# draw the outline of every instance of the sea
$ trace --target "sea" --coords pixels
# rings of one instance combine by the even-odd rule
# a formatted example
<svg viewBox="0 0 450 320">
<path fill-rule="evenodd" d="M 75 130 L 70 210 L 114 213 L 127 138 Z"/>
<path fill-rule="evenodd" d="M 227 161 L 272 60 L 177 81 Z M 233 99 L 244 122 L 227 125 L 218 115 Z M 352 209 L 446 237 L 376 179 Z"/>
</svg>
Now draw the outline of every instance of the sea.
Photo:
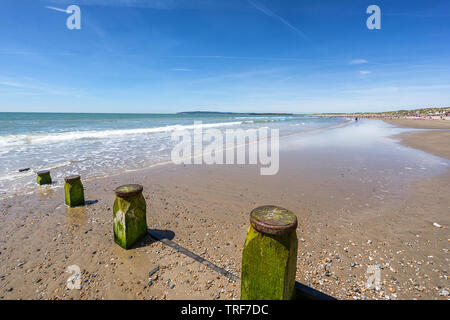
<svg viewBox="0 0 450 320">
<path fill-rule="evenodd" d="M 232 128 L 239 129 L 256 129 L 260 128 L 279 129 L 280 136 L 328 128 L 344 123 L 347 119 L 317 117 L 305 115 L 273 115 L 202 113 L 158 114 L 112 114 L 90 113 L 0 113 L 0 198 L 31 192 L 36 188 L 36 172 L 42 170 L 50 170 L 53 180 L 61 182 L 66 175 L 79 174 L 84 179 L 96 178 L 149 167 L 170 162 L 171 151 L 178 141 L 172 139 L 172 133 L 181 130 L 192 130 L 195 121 L 201 121 L 205 128 L 215 128 L 221 130 Z M 19 172 L 19 170 L 31 168 L 27 171 Z"/>
</svg>

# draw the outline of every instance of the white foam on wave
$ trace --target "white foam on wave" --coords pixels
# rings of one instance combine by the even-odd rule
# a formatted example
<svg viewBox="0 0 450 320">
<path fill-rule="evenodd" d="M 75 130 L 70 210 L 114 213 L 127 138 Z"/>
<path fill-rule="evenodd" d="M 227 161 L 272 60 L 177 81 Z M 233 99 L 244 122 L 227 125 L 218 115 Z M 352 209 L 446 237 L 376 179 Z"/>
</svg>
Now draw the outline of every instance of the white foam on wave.
<svg viewBox="0 0 450 320">
<path fill-rule="evenodd" d="M 95 131 L 75 131 L 60 133 L 43 134 L 21 135 L 16 135 L 0 136 L 0 146 L 3 147 L 54 143 L 73 140 L 88 139 L 108 139 L 114 136 L 121 136 L 160 133 L 193 129 L 194 125 L 169 125 L 169 126 L 146 128 L 126 129 L 122 129 Z M 203 128 L 208 128 L 230 126 L 240 125 L 242 122 L 224 122 L 220 123 L 214 123 L 202 124 Z"/>
<path fill-rule="evenodd" d="M 79 162 L 78 160 L 76 161 L 66 161 L 52 164 L 47 166 L 43 166 L 31 169 L 27 171 L 21 172 L 15 171 L 17 172 L 10 172 L 6 174 L 2 175 L 0 175 L 0 181 L 10 181 L 27 176 L 34 175 L 39 171 L 42 170 L 50 170 L 59 168 L 67 166 L 73 163 L 74 162 Z"/>
</svg>

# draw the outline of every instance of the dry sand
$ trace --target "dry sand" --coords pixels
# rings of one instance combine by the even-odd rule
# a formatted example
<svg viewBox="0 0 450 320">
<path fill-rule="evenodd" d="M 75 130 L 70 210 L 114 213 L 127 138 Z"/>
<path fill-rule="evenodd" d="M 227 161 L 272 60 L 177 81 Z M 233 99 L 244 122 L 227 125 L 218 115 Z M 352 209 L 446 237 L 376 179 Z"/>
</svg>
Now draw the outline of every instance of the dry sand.
<svg viewBox="0 0 450 320">
<path fill-rule="evenodd" d="M 290 209 L 297 214 L 299 221 L 297 232 L 299 241 L 297 272 L 298 281 L 341 299 L 448 299 L 449 242 L 450 176 L 449 172 L 420 179 L 411 179 L 397 173 L 399 168 L 384 165 L 382 149 L 374 150 L 379 158 L 369 153 L 353 153 L 331 148 L 312 150 L 306 154 L 293 150 L 284 153 L 277 176 L 259 176 L 259 168 L 244 166 L 183 166 L 167 165 L 84 182 L 87 200 L 99 202 L 84 207 L 68 208 L 62 205 L 64 196 L 61 188 L 41 187 L 36 193 L 3 200 L 0 206 L 0 289 L 1 299 L 239 299 L 239 282 L 234 283 L 159 242 L 154 242 L 148 237 L 131 250 L 124 250 L 114 244 L 112 234 L 112 206 L 115 187 L 127 183 L 143 183 L 147 207 L 148 228 L 164 230 L 173 241 L 240 276 L 241 254 L 249 222 L 249 211 L 258 205 L 277 204 Z M 76 264 L 82 269 L 83 286 L 81 290 L 66 289 L 67 267 Z M 381 289 L 366 289 L 367 265 L 378 265 L 381 269 Z M 443 140 L 438 152 L 442 157 L 449 149 L 448 136 L 441 136 Z M 149 285 L 148 273 L 157 266 L 161 267 Z M 433 226 L 437 221 L 442 227 Z"/>
</svg>

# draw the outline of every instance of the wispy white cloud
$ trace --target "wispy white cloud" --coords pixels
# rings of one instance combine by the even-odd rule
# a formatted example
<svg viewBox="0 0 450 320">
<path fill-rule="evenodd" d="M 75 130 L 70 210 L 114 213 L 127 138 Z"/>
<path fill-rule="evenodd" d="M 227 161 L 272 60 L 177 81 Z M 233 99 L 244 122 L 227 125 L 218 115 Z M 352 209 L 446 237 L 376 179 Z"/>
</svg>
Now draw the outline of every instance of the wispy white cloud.
<svg viewBox="0 0 450 320">
<path fill-rule="evenodd" d="M 25 84 L 11 81 L 5 80 L 7 81 L 0 81 L 0 86 L 12 87 L 17 88 L 30 88 L 34 89 L 34 87 L 29 86 Z"/>
<path fill-rule="evenodd" d="M 241 0 L 213 1 L 209 0 L 77 0 L 75 3 L 80 6 L 97 6 L 120 7 L 143 8 L 162 10 L 191 9 L 224 9 L 238 7 Z M 61 5 L 69 5 L 74 3 L 74 0 L 49 0 L 54 3 Z"/>
<path fill-rule="evenodd" d="M 371 73 L 371 71 L 367 70 L 361 70 L 358 72 L 362 75 L 366 75 Z"/>
<path fill-rule="evenodd" d="M 174 68 L 170 70 L 175 71 L 189 72 L 193 71 L 192 69 L 184 68 Z"/>
<path fill-rule="evenodd" d="M 396 94 L 400 92 L 409 92 L 413 93 L 424 92 L 424 91 L 429 93 L 432 91 L 446 89 L 450 89 L 450 84 L 433 84 L 429 85 L 425 85 L 403 86 L 394 86 L 376 87 L 359 89 L 347 90 L 343 92 L 354 94 L 364 94 L 364 95 L 368 94 L 381 95 L 392 94 Z"/>
<path fill-rule="evenodd" d="M 450 17 L 450 15 L 445 13 L 437 14 L 435 13 L 437 12 L 429 13 L 429 14 L 421 12 L 422 13 L 411 13 L 403 12 L 401 13 L 383 13 L 383 15 L 388 16 L 400 16 L 416 18 L 434 18 L 432 19 L 441 18 L 445 18 Z"/>
<path fill-rule="evenodd" d="M 102 6 L 125 7 L 139 7 L 143 8 L 166 9 L 171 9 L 184 3 L 186 3 L 186 0 L 78 0 L 76 4 L 83 6 Z M 54 0 L 51 2 L 58 4 L 65 5 L 72 4 L 73 0 Z"/>
<path fill-rule="evenodd" d="M 4 78 L 0 80 L 0 88 L 6 87 L 6 90 L 17 93 L 16 90 L 19 89 L 25 90 L 29 94 L 38 94 L 36 93 L 44 94 L 57 95 L 79 97 L 83 96 L 79 92 L 72 89 L 69 89 L 58 87 L 51 85 L 36 84 L 37 80 L 31 79 L 25 81 L 17 79 L 12 79 Z"/>
<path fill-rule="evenodd" d="M 355 60 L 352 60 L 348 63 L 351 65 L 355 65 L 364 64 L 368 63 L 368 61 L 364 59 L 353 59 Z"/>
<path fill-rule="evenodd" d="M 170 56 L 167 58 L 176 58 L 197 59 L 221 59 L 240 60 L 244 60 L 265 61 L 314 61 L 331 62 L 328 60 L 309 59 L 287 58 L 277 58 L 255 57 L 251 57 L 233 56 L 211 55 L 197 55 L 195 56 Z"/>
<path fill-rule="evenodd" d="M 47 9 L 50 9 L 56 11 L 67 13 L 69 13 L 66 9 L 62 9 L 51 6 L 46 6 Z"/>
<path fill-rule="evenodd" d="M 64 56 L 69 55 L 73 55 L 73 53 L 65 52 L 46 52 L 28 51 L 0 51 L 0 55 L 27 55 L 25 56 L 32 55 L 62 55 Z"/>
<path fill-rule="evenodd" d="M 212 76 L 204 78 L 197 79 L 190 82 L 190 84 L 196 84 L 208 82 L 209 83 L 213 82 L 234 79 L 241 79 L 239 80 L 246 79 L 257 78 L 259 79 L 264 76 L 269 76 L 280 71 L 280 68 L 273 69 L 266 69 L 247 71 L 231 73 L 224 74 Z"/>
<path fill-rule="evenodd" d="M 258 10 L 270 17 L 279 21 L 290 28 L 292 30 L 306 40 L 309 40 L 305 34 L 300 30 L 291 24 L 282 17 L 276 14 L 272 11 L 259 2 L 255 0 L 248 0 L 249 3 Z"/>
</svg>

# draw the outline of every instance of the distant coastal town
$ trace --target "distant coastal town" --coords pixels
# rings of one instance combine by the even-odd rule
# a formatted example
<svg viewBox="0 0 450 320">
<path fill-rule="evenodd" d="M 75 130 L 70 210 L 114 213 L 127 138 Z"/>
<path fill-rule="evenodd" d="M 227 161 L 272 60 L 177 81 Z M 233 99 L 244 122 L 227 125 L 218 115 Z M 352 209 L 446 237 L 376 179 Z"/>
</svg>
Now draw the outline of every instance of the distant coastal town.
<svg viewBox="0 0 450 320">
<path fill-rule="evenodd" d="M 365 118 L 388 119 L 425 119 L 446 120 L 450 120 L 450 107 L 439 108 L 429 107 L 430 108 L 425 108 L 409 110 L 403 110 L 383 112 L 368 112 L 346 113 L 332 113 L 310 114 L 301 114 L 305 115 L 327 117 L 352 117 Z M 249 116 L 293 116 L 299 114 L 289 113 L 248 113 L 226 112 L 204 111 L 190 111 L 186 112 L 179 112 L 176 114 L 196 116 L 207 115 L 230 115 L 234 116 L 238 115 Z"/>
<path fill-rule="evenodd" d="M 385 112 L 381 112 L 375 113 L 376 112 L 353 113 L 334 113 L 320 114 L 319 116 L 346 117 L 372 118 L 391 119 L 425 119 L 446 120 L 450 120 L 450 107 L 437 108 L 429 107 L 431 108 L 426 108 L 410 110 L 402 110 Z"/>
</svg>

